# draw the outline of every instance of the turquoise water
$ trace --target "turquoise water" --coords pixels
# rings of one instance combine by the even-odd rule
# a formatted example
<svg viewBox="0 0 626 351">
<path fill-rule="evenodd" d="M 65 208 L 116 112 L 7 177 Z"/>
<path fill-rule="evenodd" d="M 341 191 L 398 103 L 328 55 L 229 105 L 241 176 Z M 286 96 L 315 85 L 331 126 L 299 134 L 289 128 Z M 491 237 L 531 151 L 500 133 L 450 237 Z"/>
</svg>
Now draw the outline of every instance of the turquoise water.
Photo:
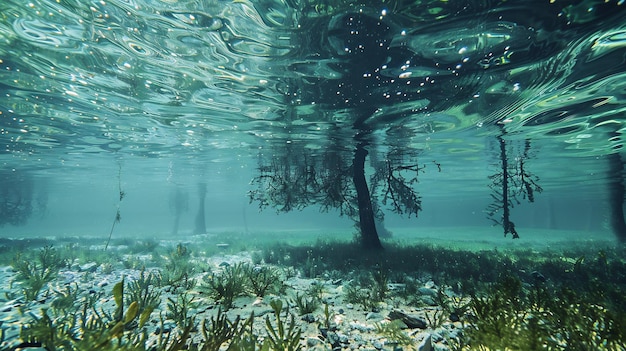
<svg viewBox="0 0 626 351">
<path fill-rule="evenodd" d="M 541 230 L 568 231 L 575 240 L 598 234 L 612 240 L 621 203 L 614 194 L 623 182 L 622 159 L 626 82 L 626 5 L 621 1 L 548 2 L 416 1 L 165 1 L 4 0 L 0 5 L 0 237 L 83 235 L 125 237 L 164 236 L 226 231 L 245 233 L 298 230 L 334 230 L 363 232 L 364 217 L 373 216 L 392 232 L 437 233 L 422 228 L 478 227 L 498 238 L 513 236 L 510 221 L 522 240 Z M 355 174 L 362 174 L 366 187 L 356 185 Z M 358 199 L 364 188 L 370 192 L 362 203 Z M 369 205 L 373 213 L 360 213 Z"/>
</svg>

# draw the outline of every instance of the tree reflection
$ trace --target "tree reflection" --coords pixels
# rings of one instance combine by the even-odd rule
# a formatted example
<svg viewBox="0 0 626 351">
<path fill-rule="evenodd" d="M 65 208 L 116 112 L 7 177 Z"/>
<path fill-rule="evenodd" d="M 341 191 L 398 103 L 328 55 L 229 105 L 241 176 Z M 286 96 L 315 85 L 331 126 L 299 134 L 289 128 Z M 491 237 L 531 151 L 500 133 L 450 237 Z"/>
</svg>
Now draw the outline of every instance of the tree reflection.
<svg viewBox="0 0 626 351">
<path fill-rule="evenodd" d="M 535 192 L 540 192 L 543 190 L 538 184 L 539 178 L 528 170 L 526 163 L 530 156 L 531 144 L 530 140 L 508 140 L 505 138 L 506 134 L 502 128 L 502 133 L 496 137 L 498 144 L 498 170 L 488 178 L 491 180 L 490 188 L 493 201 L 487 208 L 488 218 L 492 220 L 496 225 L 501 225 L 504 232 L 504 236 L 511 233 L 513 239 L 520 238 L 514 223 L 511 219 L 511 209 L 523 200 L 534 202 Z"/>
<path fill-rule="evenodd" d="M 387 152 L 381 162 L 371 162 L 372 176 L 367 183 L 366 158 L 369 153 L 366 142 L 357 138 L 357 142 L 354 150 L 347 150 L 336 145 L 316 151 L 289 144 L 268 160 L 261 159 L 258 169 L 259 173 L 252 181 L 254 189 L 249 194 L 251 202 L 257 202 L 261 210 L 273 206 L 279 212 L 286 212 L 303 209 L 308 206 L 317 205 L 323 213 L 335 208 L 342 215 L 353 219 L 358 228 L 361 242 L 366 248 L 377 249 L 382 248 L 376 224 L 383 221 L 383 212 L 379 204 L 385 205 L 398 214 L 417 215 L 421 208 L 421 199 L 414 187 L 423 168 L 417 164 L 417 159 L 409 157 L 398 149 Z"/>
</svg>

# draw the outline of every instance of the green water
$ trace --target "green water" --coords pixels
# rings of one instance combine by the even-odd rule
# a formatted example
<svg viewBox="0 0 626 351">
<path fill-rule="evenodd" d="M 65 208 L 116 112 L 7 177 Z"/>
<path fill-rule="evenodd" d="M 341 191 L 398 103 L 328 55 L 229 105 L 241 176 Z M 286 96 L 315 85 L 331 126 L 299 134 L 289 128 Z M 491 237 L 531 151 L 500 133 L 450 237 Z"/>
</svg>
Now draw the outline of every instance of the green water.
<svg viewBox="0 0 626 351">
<path fill-rule="evenodd" d="M 477 227 L 499 239 L 544 230 L 569 232 L 573 241 L 600 233 L 610 240 L 625 229 L 614 222 L 622 214 L 619 185 L 623 183 L 624 61 L 626 46 L 623 2 L 505 2 L 323 1 L 110 1 L 46 0 L 26 2 L 6 0 L 0 6 L 0 237 L 72 236 L 138 238 L 228 232 L 251 234 L 274 231 L 371 232 L 374 216 L 380 231 L 407 232 L 438 238 L 436 227 L 459 227 L 441 236 L 463 235 L 465 227 Z"/>
<path fill-rule="evenodd" d="M 228 320 L 258 316 L 247 327 L 251 350 L 261 349 L 281 317 L 275 301 L 284 301 L 283 322 L 304 310 L 302 298 L 318 305 L 307 319 L 291 318 L 294 344 L 314 350 L 338 348 L 395 349 L 391 335 L 414 345 L 427 339 L 440 350 L 623 350 L 626 321 L 624 251 L 624 137 L 626 102 L 626 4 L 623 0 L 595 1 L 235 0 L 1 0 L 0 13 L 0 351 L 27 345 L 49 349 L 102 350 L 192 350 L 217 332 L 202 333 L 200 324 L 227 313 Z M 272 289 L 265 296 L 248 288 L 230 301 L 215 282 L 239 279 L 235 285 L 242 288 L 242 274 L 229 275 L 243 261 L 248 274 L 271 271 Z M 423 320 L 422 328 L 384 329 L 394 309 Z M 131 315 L 141 296 L 137 283 L 153 295 L 153 309 Z M 225 343 L 244 345 L 241 329 Z M 181 342 L 159 344 L 167 334 Z"/>
</svg>

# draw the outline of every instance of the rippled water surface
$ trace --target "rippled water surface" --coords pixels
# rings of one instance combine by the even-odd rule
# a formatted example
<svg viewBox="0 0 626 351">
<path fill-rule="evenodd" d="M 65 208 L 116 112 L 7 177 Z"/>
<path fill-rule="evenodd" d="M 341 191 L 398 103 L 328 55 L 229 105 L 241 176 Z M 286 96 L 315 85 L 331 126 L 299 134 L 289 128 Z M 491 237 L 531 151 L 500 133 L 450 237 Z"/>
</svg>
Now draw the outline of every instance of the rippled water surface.
<svg viewBox="0 0 626 351">
<path fill-rule="evenodd" d="M 319 172 L 350 166 L 356 148 L 368 150 L 367 174 L 374 174 L 384 160 L 396 160 L 420 167 L 418 188 L 423 199 L 454 197 L 461 193 L 489 197 L 493 172 L 497 173 L 503 157 L 500 146 L 505 145 L 506 157 L 519 173 L 522 163 L 547 194 L 571 196 L 573 189 L 585 196 L 605 193 L 604 184 L 613 180 L 607 155 L 621 153 L 626 105 L 626 4 L 622 1 L 497 1 L 211 0 L 204 1 L 148 0 L 128 1 L 50 0 L 3 0 L 0 4 L 0 163 L 6 184 L 14 173 L 29 173 L 54 184 L 103 188 L 115 195 L 119 176 L 124 170 L 126 186 L 137 179 L 155 189 L 161 187 L 207 179 L 221 197 L 245 196 L 259 165 L 278 161 L 291 166 L 305 159 L 323 159 L 313 167 Z"/>
</svg>

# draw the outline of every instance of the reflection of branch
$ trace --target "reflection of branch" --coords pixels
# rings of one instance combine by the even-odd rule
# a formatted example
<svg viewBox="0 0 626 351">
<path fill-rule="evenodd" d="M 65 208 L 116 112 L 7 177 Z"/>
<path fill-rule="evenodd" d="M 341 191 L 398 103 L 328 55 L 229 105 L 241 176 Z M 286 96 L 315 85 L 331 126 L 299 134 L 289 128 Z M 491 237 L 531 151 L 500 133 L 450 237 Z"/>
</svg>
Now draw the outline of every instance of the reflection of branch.
<svg viewBox="0 0 626 351">
<path fill-rule="evenodd" d="M 523 152 L 515 160 L 515 162 L 510 162 L 508 155 L 511 153 L 510 146 L 504 138 L 504 133 L 496 137 L 499 145 L 499 160 L 500 162 L 499 171 L 488 177 L 491 181 L 490 187 L 492 191 L 491 197 L 495 200 L 487 208 L 487 214 L 489 219 L 498 225 L 502 225 L 505 237 L 509 232 L 513 238 L 519 238 L 514 224 L 510 219 L 510 211 L 516 204 L 520 204 L 520 198 L 526 199 L 530 202 L 534 202 L 534 196 L 535 192 L 541 192 L 542 188 L 538 184 L 538 177 L 534 175 L 525 168 L 525 160 L 529 158 L 530 144 L 530 140 L 525 140 Z M 502 210 L 502 215 L 500 219 L 495 218 L 496 214 Z"/>
<path fill-rule="evenodd" d="M 321 211 L 327 211 L 333 208 L 339 209 L 341 216 L 345 215 L 351 218 L 355 218 L 359 215 L 356 206 L 356 199 L 350 179 L 349 175 L 353 174 L 352 165 L 347 165 L 341 154 L 336 152 L 328 151 L 323 156 L 319 174 L 320 182 L 319 180 L 318 194 L 320 198 Z"/>
<path fill-rule="evenodd" d="M 354 175 L 354 162 L 350 163 L 347 157 L 335 148 L 328 148 L 324 153 L 312 154 L 291 150 L 286 154 L 258 167 L 259 174 L 250 182 L 255 189 L 249 192 L 250 203 L 257 201 L 261 210 L 271 206 L 276 208 L 277 212 L 288 212 L 296 209 L 300 210 L 309 205 L 318 205 L 322 212 L 337 209 L 342 216 L 347 216 L 359 222 L 359 215 L 358 193 L 352 175 Z M 425 168 L 416 163 L 406 165 L 402 163 L 402 156 L 394 154 L 387 161 L 376 164 L 374 174 L 371 179 L 371 191 L 368 191 L 374 212 L 380 217 L 382 213 L 375 204 L 377 195 L 382 196 L 382 203 L 386 205 L 388 200 L 393 211 L 399 214 L 417 215 L 421 208 L 421 198 L 413 188 L 418 181 L 418 174 Z"/>
<path fill-rule="evenodd" d="M 528 202 L 534 202 L 534 191 L 541 193 L 543 189 L 538 185 L 539 178 L 528 171 L 524 167 L 525 163 L 523 162 L 528 158 L 528 154 L 530 150 L 530 141 L 525 139 L 525 143 L 523 157 L 519 157 L 518 169 L 518 173 L 520 181 L 519 188 L 517 194 L 521 195 L 524 198 L 528 198 Z"/>
<path fill-rule="evenodd" d="M 403 166 L 392 166 L 391 161 L 387 159 L 385 175 L 386 181 L 386 187 L 382 198 L 382 202 L 385 206 L 390 199 L 392 206 L 392 210 L 396 213 L 401 214 L 408 213 L 409 217 L 413 213 L 416 217 L 421 210 L 421 198 L 413 188 L 412 185 L 418 182 L 418 173 L 423 170 L 423 167 L 420 168 L 418 164 Z M 410 179 L 406 179 L 401 172 L 408 171 L 415 172 L 414 176 Z"/>
<path fill-rule="evenodd" d="M 272 205 L 277 206 L 277 212 L 288 212 L 296 209 L 300 210 L 309 205 L 315 202 L 315 195 L 318 186 L 316 173 L 313 166 L 309 164 L 309 158 L 305 156 L 298 159 L 291 157 L 288 155 L 277 160 L 273 159 L 269 165 L 261 165 L 258 169 L 260 174 L 252 180 L 252 184 L 256 185 L 257 189 L 249 192 L 250 202 L 258 201 L 260 210 Z"/>
</svg>

